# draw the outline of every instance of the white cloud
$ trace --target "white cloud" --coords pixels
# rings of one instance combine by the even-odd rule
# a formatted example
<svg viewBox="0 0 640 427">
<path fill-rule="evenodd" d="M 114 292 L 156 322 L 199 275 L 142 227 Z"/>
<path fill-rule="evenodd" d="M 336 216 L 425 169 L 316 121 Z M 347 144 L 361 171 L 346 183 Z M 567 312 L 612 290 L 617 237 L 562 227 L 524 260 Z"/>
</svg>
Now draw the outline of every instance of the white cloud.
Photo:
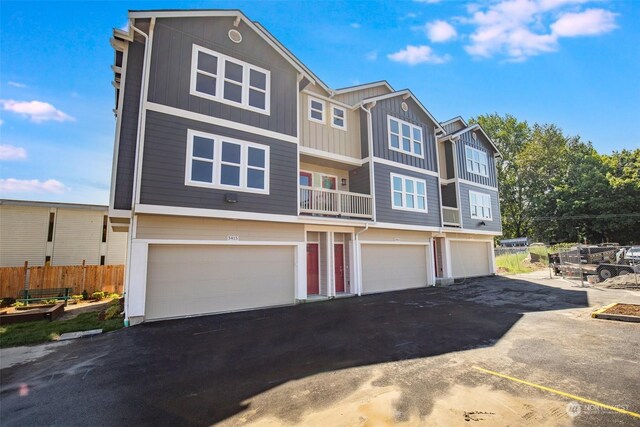
<svg viewBox="0 0 640 427">
<path fill-rule="evenodd" d="M 10 82 L 9 80 L 8 85 L 19 88 L 26 88 L 27 86 L 27 85 L 22 83 L 11 81 Z"/>
<path fill-rule="evenodd" d="M 408 45 L 406 48 L 392 54 L 388 54 L 388 58 L 393 61 L 405 63 L 410 65 L 414 65 L 422 63 L 427 63 L 440 64 L 450 61 L 450 55 L 439 56 L 434 53 L 431 47 L 425 45 L 417 46 Z"/>
<path fill-rule="evenodd" d="M 550 26 L 553 34 L 563 37 L 570 37 L 594 35 L 605 33 L 617 28 L 615 21 L 616 14 L 606 10 L 600 9 L 588 9 L 583 12 L 575 13 L 568 13 L 561 15 L 559 19 Z"/>
<path fill-rule="evenodd" d="M 616 28 L 614 13 L 601 9 L 589 9 L 583 12 L 566 13 L 565 8 L 575 9 L 576 6 L 589 0 L 504 0 L 482 6 L 476 4 L 467 8 L 472 17 L 460 20 L 461 22 L 474 25 L 475 29 L 469 37 L 470 42 L 464 49 L 474 57 L 488 58 L 497 55 L 504 55 L 511 61 L 523 61 L 532 56 L 559 50 L 559 38 L 583 35 L 593 35 L 605 33 Z M 552 20 L 559 14 L 560 18 L 550 26 L 545 23 Z"/>
<path fill-rule="evenodd" d="M 57 109 L 52 105 L 48 103 L 40 101 L 26 101 L 4 100 L 0 100 L 0 103 L 5 111 L 10 111 L 29 118 L 32 122 L 39 123 L 50 120 L 60 122 L 76 120 L 74 118 Z"/>
<path fill-rule="evenodd" d="M 23 160 L 27 158 L 27 153 L 24 148 L 6 144 L 2 144 L 0 147 L 0 160 Z"/>
<path fill-rule="evenodd" d="M 430 22 L 425 25 L 424 29 L 427 36 L 431 42 L 435 43 L 448 41 L 454 39 L 457 35 L 456 29 L 451 25 L 445 21 L 441 20 L 435 20 L 437 21 Z"/>
<path fill-rule="evenodd" d="M 0 179 L 0 193 L 47 193 L 62 194 L 69 190 L 66 186 L 59 181 L 52 179 L 41 181 L 36 179 L 30 180 L 23 180 L 11 178 L 6 179 Z"/>
<path fill-rule="evenodd" d="M 356 22 L 352 23 L 350 25 L 351 28 L 357 29 L 361 28 L 361 24 Z"/>
<path fill-rule="evenodd" d="M 378 56 L 378 51 L 376 50 L 374 50 L 367 53 L 366 52 L 365 59 L 369 61 L 373 61 L 377 60 Z"/>
</svg>

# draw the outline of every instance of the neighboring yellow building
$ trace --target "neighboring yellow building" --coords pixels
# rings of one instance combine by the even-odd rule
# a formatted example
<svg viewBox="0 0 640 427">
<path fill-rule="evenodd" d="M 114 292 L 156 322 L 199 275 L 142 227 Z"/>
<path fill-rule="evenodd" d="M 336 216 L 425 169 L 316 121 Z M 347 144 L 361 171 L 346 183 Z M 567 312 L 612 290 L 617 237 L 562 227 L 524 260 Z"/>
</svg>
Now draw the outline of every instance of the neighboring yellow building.
<svg viewBox="0 0 640 427">
<path fill-rule="evenodd" d="M 84 259 L 87 265 L 116 265 L 125 263 L 127 242 L 127 233 L 113 232 L 108 216 L 108 206 L 11 200 L 0 199 L 0 267 L 22 266 L 26 260 L 31 266 L 54 265 L 81 265 Z"/>
</svg>

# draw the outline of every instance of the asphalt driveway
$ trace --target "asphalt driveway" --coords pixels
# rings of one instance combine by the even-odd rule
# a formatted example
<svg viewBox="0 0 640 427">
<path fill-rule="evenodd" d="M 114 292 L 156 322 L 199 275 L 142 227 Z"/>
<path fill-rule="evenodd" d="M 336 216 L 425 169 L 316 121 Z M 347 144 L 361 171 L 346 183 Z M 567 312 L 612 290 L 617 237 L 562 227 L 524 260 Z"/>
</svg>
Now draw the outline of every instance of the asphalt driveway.
<svg viewBox="0 0 640 427">
<path fill-rule="evenodd" d="M 595 405 L 581 405 L 578 411 L 566 412 L 571 399 L 481 371 L 485 369 L 634 412 L 640 412 L 640 325 L 589 319 L 590 307 L 619 300 L 640 303 L 640 294 L 629 291 L 575 288 L 561 280 L 547 280 L 540 273 L 516 279 L 499 277 L 473 280 L 446 288 L 427 288 L 257 311 L 150 323 L 58 346 L 42 358 L 0 371 L 0 421 L 2 425 L 145 425 L 278 424 L 339 425 L 394 423 L 449 425 L 468 423 L 554 425 L 628 425 L 640 419 Z"/>
</svg>

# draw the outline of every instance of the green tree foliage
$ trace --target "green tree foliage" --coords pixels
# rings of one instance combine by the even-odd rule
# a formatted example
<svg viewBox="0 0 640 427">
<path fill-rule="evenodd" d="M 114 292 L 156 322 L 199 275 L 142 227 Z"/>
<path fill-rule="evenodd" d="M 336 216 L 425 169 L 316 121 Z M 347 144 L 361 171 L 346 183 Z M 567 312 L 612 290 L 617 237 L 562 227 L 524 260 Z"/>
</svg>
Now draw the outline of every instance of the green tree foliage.
<svg viewBox="0 0 640 427">
<path fill-rule="evenodd" d="M 510 115 L 489 114 L 470 119 L 470 123 L 479 123 L 496 144 L 503 156 L 497 163 L 504 238 L 528 236 L 536 240 L 552 243 L 573 241 L 586 239 L 590 242 L 613 241 L 623 244 L 640 243 L 640 149 L 615 152 L 609 155 L 599 155 L 590 142 L 584 142 L 577 136 L 566 136 L 556 125 L 548 124 L 530 126 Z"/>
</svg>

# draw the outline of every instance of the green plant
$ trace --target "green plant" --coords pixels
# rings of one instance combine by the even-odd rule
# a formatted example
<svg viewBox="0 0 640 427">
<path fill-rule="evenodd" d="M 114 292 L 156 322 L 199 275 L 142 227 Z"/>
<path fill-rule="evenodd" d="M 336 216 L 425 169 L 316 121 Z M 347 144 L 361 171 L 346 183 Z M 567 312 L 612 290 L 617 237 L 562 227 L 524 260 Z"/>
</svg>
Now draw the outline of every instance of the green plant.
<svg viewBox="0 0 640 427">
<path fill-rule="evenodd" d="M 51 299 L 47 300 L 43 300 L 42 303 L 45 304 L 57 304 L 58 299 Z"/>
<path fill-rule="evenodd" d="M 514 254 L 509 254 L 501 255 L 496 257 L 496 266 L 502 269 L 504 272 L 513 274 L 530 272 L 534 270 L 534 267 L 528 262 L 524 263 L 528 256 L 526 253 L 516 253 Z"/>
<path fill-rule="evenodd" d="M 84 296 L 81 294 L 77 294 L 75 295 L 71 295 L 71 298 L 77 301 L 84 299 Z"/>
<path fill-rule="evenodd" d="M 88 292 L 85 290 L 83 290 L 82 295 L 82 299 L 84 300 L 88 300 L 89 298 Z"/>
<path fill-rule="evenodd" d="M 10 306 L 15 307 L 20 307 L 25 306 L 25 303 L 21 301 L 17 301 L 15 302 Z"/>
<path fill-rule="evenodd" d="M 105 310 L 105 314 L 104 319 L 107 320 L 120 316 L 121 312 L 121 308 L 119 304 L 115 304 L 117 305 L 112 305 Z"/>
<path fill-rule="evenodd" d="M 2 298 L 4 299 L 0 300 L 0 307 L 7 307 L 11 306 L 16 302 L 15 298 Z"/>
<path fill-rule="evenodd" d="M 104 297 L 105 299 L 105 292 L 99 291 L 97 291 L 92 293 L 92 299 L 98 301 L 103 299 Z"/>
<path fill-rule="evenodd" d="M 120 294 L 116 293 L 112 293 L 108 294 L 107 298 L 112 299 L 118 299 L 120 298 Z"/>
</svg>

